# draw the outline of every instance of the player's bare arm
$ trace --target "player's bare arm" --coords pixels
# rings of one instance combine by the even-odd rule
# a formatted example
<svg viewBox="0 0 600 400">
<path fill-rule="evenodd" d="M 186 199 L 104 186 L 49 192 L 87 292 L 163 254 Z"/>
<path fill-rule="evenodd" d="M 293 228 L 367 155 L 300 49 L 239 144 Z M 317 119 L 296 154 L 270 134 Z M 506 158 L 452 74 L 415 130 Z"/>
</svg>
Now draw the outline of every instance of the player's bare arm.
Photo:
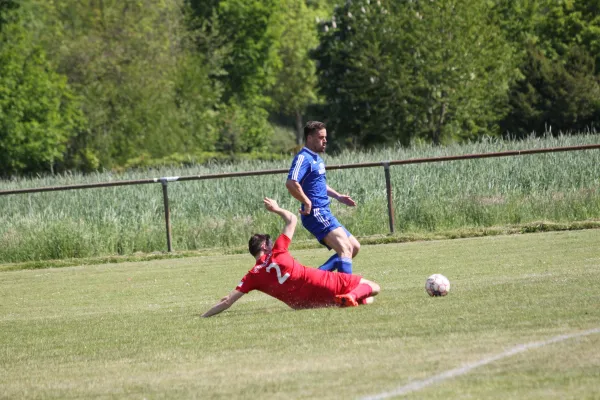
<svg viewBox="0 0 600 400">
<path fill-rule="evenodd" d="M 231 293 L 224 297 L 216 304 L 210 309 L 203 314 L 202 317 L 206 318 L 217 314 L 227 309 L 232 305 L 244 295 L 244 293 L 234 289 Z"/>
<path fill-rule="evenodd" d="M 309 215 L 311 211 L 312 207 L 312 203 L 308 197 L 305 194 L 301 186 L 298 182 L 291 179 L 286 180 L 286 187 L 291 195 L 303 204 L 304 204 L 304 210 L 300 209 L 299 212 L 304 215 Z"/>
<path fill-rule="evenodd" d="M 356 202 L 348 195 L 341 194 L 336 191 L 327 185 L 327 194 L 330 198 L 331 197 L 348 206 L 356 206 Z"/>
<path fill-rule="evenodd" d="M 285 224 L 282 233 L 288 237 L 288 238 L 292 239 L 294 234 L 297 222 L 297 218 L 294 214 L 287 210 L 280 208 L 276 200 L 265 197 L 263 200 L 265 207 L 267 210 L 280 216 L 284 220 Z"/>
</svg>

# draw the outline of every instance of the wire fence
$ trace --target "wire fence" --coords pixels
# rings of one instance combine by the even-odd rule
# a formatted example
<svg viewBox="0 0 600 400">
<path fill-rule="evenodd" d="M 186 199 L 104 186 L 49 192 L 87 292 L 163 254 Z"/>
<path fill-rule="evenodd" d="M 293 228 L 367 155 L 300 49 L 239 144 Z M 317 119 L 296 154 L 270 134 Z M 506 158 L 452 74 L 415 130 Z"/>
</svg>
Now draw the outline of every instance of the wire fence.
<svg viewBox="0 0 600 400">
<path fill-rule="evenodd" d="M 0 196 L 57 191 L 62 191 L 97 188 L 161 183 L 162 187 L 167 245 L 167 250 L 172 253 L 172 239 L 168 189 L 169 182 L 176 182 L 198 180 L 220 179 L 240 177 L 279 174 L 287 174 L 289 169 L 272 169 L 268 170 L 198 175 L 164 177 L 135 180 L 127 180 L 112 182 L 105 182 L 71 185 L 5 190 L 0 190 Z M 389 228 L 391 233 L 395 233 L 395 228 L 390 167 L 394 165 L 401 165 L 463 160 L 527 155 L 534 154 L 589 150 L 600 149 L 600 143 L 590 145 L 584 145 L 535 149 L 485 153 L 410 159 L 362 163 L 334 165 L 327 166 L 327 170 L 361 168 L 384 167 L 387 197 Z"/>
</svg>

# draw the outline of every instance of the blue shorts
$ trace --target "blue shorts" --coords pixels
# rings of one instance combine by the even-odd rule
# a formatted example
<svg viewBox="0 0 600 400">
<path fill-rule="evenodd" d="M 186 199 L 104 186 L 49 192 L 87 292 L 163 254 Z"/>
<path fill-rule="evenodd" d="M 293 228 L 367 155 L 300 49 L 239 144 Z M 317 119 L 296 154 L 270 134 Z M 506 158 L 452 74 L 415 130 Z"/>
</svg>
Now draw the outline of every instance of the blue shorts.
<svg viewBox="0 0 600 400">
<path fill-rule="evenodd" d="M 314 235 L 319 242 L 329 248 L 323 241 L 327 234 L 337 228 L 342 226 L 348 237 L 352 236 L 350 232 L 341 224 L 331 212 L 329 208 L 317 208 L 312 210 L 310 215 L 301 215 L 301 220 L 303 225 L 310 233 Z"/>
</svg>

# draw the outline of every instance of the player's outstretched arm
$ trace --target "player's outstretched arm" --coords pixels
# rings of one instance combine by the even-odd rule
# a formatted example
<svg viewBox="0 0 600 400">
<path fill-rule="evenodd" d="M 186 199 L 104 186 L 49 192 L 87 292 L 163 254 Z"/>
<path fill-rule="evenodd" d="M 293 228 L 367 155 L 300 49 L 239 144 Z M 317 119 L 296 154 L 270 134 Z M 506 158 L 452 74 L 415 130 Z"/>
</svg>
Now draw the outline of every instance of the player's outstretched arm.
<svg viewBox="0 0 600 400">
<path fill-rule="evenodd" d="M 244 293 L 234 289 L 230 294 L 224 297 L 216 304 L 210 309 L 203 314 L 202 317 L 206 318 L 217 314 L 227 309 L 232 305 L 244 295 Z"/>
<path fill-rule="evenodd" d="M 350 206 L 356 206 L 356 203 L 350 196 L 341 194 L 336 191 L 327 185 L 327 195 L 330 197 L 334 198 L 343 204 Z"/>
<path fill-rule="evenodd" d="M 284 220 L 285 224 L 284 228 L 282 232 L 284 234 L 289 238 L 292 239 L 294 234 L 297 222 L 297 218 L 294 214 L 287 210 L 280 208 L 276 200 L 265 197 L 263 201 L 267 210 L 276 214 L 280 216 Z"/>
</svg>

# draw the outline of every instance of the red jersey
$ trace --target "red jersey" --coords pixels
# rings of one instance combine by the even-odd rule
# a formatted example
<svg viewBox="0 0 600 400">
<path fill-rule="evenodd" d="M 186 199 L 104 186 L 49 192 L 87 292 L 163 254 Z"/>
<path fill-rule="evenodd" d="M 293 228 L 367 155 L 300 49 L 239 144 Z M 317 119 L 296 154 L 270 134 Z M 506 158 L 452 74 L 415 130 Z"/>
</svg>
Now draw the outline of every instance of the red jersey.
<svg viewBox="0 0 600 400">
<path fill-rule="evenodd" d="M 336 273 L 305 267 L 293 258 L 288 250 L 291 239 L 282 233 L 275 242 L 271 253 L 263 255 L 256 264 L 242 279 L 236 289 L 244 294 L 254 290 L 258 290 L 278 299 L 295 309 L 330 306 L 335 304 L 335 295 L 348 293 L 358 286 L 361 276 L 340 273 Z"/>
</svg>

